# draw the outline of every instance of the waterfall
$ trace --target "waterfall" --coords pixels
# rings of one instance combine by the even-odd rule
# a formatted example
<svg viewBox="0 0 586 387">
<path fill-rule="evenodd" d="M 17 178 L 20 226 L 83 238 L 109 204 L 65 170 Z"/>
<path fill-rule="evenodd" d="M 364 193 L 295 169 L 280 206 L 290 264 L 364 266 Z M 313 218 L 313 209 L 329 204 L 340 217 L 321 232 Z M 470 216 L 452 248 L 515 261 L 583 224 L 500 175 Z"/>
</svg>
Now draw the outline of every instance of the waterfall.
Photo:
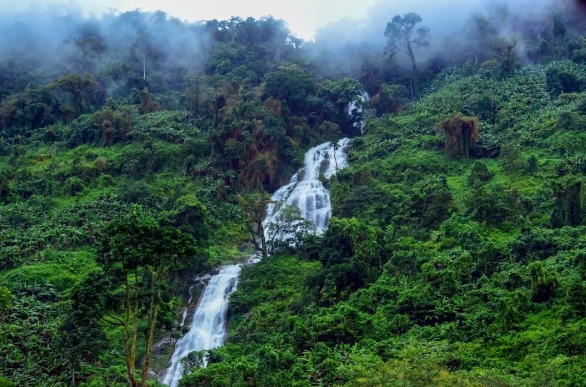
<svg viewBox="0 0 586 387">
<path fill-rule="evenodd" d="M 346 150 L 351 139 L 345 138 L 338 141 L 335 149 L 330 142 L 322 144 L 310 149 L 305 156 L 304 167 L 291 177 L 290 183 L 282 187 L 273 194 L 271 199 L 273 203 L 269 204 L 263 225 L 265 232 L 265 239 L 269 240 L 268 225 L 277 222 L 280 214 L 286 205 L 292 205 L 300 208 L 302 217 L 312 222 L 316 227 L 316 233 L 321 234 L 327 227 L 331 214 L 332 208 L 329 193 L 320 180 L 320 175 L 327 180 L 338 170 L 347 166 Z"/>
<path fill-rule="evenodd" d="M 184 326 L 188 311 L 188 309 L 190 308 L 186 307 L 183 312 L 181 321 L 180 326 L 182 328 Z M 193 297 L 192 290 L 194 286 L 193 284 L 192 286 L 190 286 L 188 290 L 189 298 L 187 305 L 190 305 Z"/>
<path fill-rule="evenodd" d="M 226 316 L 229 295 L 236 290 L 239 276 L 241 269 L 240 265 L 232 265 L 222 268 L 218 274 L 212 277 L 205 288 L 201 299 L 192 319 L 188 333 L 176 343 L 170 366 L 164 378 L 163 383 L 171 387 L 176 387 L 182 376 L 183 370 L 181 360 L 191 352 L 212 349 L 222 345 L 226 335 Z"/>
<path fill-rule="evenodd" d="M 354 111 L 357 113 L 362 113 L 363 111 L 363 107 L 355 102 L 351 102 L 348 106 L 348 114 L 353 117 Z M 360 100 L 364 103 L 368 102 L 370 101 L 370 97 L 368 93 L 365 91 L 360 95 Z M 360 129 L 361 134 L 364 134 L 364 128 L 365 124 L 364 121 L 360 121 L 356 123 L 355 122 L 354 127 Z"/>
<path fill-rule="evenodd" d="M 268 206 L 264 223 L 265 227 L 276 220 L 286 204 L 297 206 L 301 211 L 302 216 L 316 225 L 316 232 L 321 233 L 326 229 L 330 218 L 332 210 L 329 193 L 322 183 L 320 177 L 328 179 L 338 170 L 347 166 L 346 149 L 351 141 L 345 138 L 336 142 L 335 146 L 330 142 L 322 144 L 311 149 L 306 153 L 304 166 L 291 178 L 290 183 L 276 191 L 272 197 L 273 203 Z M 236 290 L 241 269 L 240 265 L 232 265 L 222 268 L 218 274 L 212 277 L 204 290 L 203 295 L 195 311 L 188 333 L 176 343 L 170 366 L 162 382 L 171 387 L 176 387 L 182 376 L 183 370 L 181 360 L 193 351 L 209 350 L 221 346 L 226 336 L 226 318 L 229 295 Z M 250 263 L 254 263 L 259 260 L 251 258 Z"/>
</svg>

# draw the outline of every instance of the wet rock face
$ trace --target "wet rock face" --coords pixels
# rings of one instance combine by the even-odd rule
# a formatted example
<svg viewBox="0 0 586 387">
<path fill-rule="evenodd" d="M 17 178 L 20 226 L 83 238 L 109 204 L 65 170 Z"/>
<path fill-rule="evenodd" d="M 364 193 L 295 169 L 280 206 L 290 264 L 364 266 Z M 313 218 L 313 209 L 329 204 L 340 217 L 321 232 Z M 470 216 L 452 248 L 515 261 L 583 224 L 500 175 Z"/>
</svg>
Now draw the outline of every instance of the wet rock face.
<svg viewBox="0 0 586 387">
<path fill-rule="evenodd" d="M 171 349 L 173 346 L 174 342 L 171 336 L 167 336 L 162 339 L 153 345 L 153 356 L 161 356 L 169 353 Z"/>
<path fill-rule="evenodd" d="M 244 252 L 249 249 L 253 249 L 254 247 L 252 243 L 248 242 L 242 242 L 237 248 L 239 251 Z"/>
</svg>

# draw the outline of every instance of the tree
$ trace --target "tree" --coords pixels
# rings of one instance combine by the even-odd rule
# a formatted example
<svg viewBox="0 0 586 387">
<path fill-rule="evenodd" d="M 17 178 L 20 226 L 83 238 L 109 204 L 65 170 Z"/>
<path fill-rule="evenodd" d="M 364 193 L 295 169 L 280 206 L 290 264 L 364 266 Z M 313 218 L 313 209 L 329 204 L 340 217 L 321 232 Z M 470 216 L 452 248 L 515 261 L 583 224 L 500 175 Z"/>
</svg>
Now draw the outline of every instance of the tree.
<svg viewBox="0 0 586 387">
<path fill-rule="evenodd" d="M 345 78 L 337 80 L 324 80 L 319 86 L 317 96 L 323 100 L 322 119 L 338 124 L 343 134 L 354 136 L 360 134 L 360 128 L 357 124 L 362 121 L 361 113 L 364 102 L 360 97 L 364 92 L 364 88 L 359 81 L 349 78 Z"/>
<path fill-rule="evenodd" d="M 477 161 L 473 164 L 471 172 L 467 179 L 468 186 L 474 186 L 482 184 L 490 180 L 493 176 L 488 169 L 485 163 L 481 161 Z"/>
<path fill-rule="evenodd" d="M 182 95 L 182 98 L 185 105 L 190 111 L 194 119 L 196 120 L 201 116 L 207 116 L 215 119 L 216 110 L 215 99 L 216 98 L 215 91 L 209 84 L 209 79 L 205 76 L 197 76 L 193 77 L 185 77 L 185 89 Z"/>
<path fill-rule="evenodd" d="M 411 79 L 411 100 L 417 95 L 417 89 L 418 71 L 413 46 L 420 47 L 429 46 L 430 30 L 426 27 L 421 27 L 415 30 L 415 26 L 423 20 L 416 12 L 410 12 L 402 16 L 397 15 L 387 24 L 384 35 L 388 40 L 387 45 L 385 49 L 385 53 L 392 57 L 399 52 L 406 54 L 409 58 L 412 66 Z"/>
<path fill-rule="evenodd" d="M 407 89 L 402 85 L 392 84 L 394 85 L 382 84 L 378 93 L 371 98 L 369 102 L 372 107 L 374 107 L 379 115 L 391 113 L 395 113 L 401 110 L 404 104 L 407 100 Z"/>
<path fill-rule="evenodd" d="M 100 324 L 100 320 L 112 321 L 104 316 L 108 293 L 112 291 L 112 287 L 108 280 L 101 271 L 93 271 L 83 281 L 74 288 L 70 300 L 70 304 L 59 330 L 59 344 L 60 350 L 68 361 L 71 368 L 71 384 L 76 386 L 79 382 L 79 373 L 82 361 L 88 362 L 96 360 L 100 352 L 105 348 L 106 338 Z"/>
<path fill-rule="evenodd" d="M 554 228 L 560 228 L 566 226 L 575 227 L 583 223 L 584 217 L 584 195 L 583 182 L 581 179 L 570 176 L 563 180 L 554 182 L 555 205 L 550 216 L 550 225 Z"/>
<path fill-rule="evenodd" d="M 333 155 L 335 163 L 335 170 L 338 171 L 338 165 L 336 157 L 336 153 L 339 148 L 340 148 L 339 140 L 332 140 L 330 143 L 331 148 L 332 146 L 333 151 Z"/>
<path fill-rule="evenodd" d="M 509 143 L 502 144 L 500 148 L 501 150 L 499 158 L 502 164 L 504 171 L 508 174 L 515 173 L 521 168 L 522 164 L 520 148 L 518 143 L 514 142 L 507 142 Z"/>
<path fill-rule="evenodd" d="M 315 232 L 316 227 L 311 221 L 304 219 L 298 206 L 290 205 L 285 205 L 279 212 L 276 218 L 266 226 L 267 242 L 271 252 L 276 251 L 281 245 L 285 247 L 292 246 L 296 246 L 309 234 Z"/>
<path fill-rule="evenodd" d="M 293 63 L 286 63 L 281 65 L 275 70 L 267 74 L 265 78 L 264 88 L 264 93 L 267 98 L 271 97 L 286 104 L 291 112 L 296 115 L 301 115 L 305 114 L 308 108 L 308 97 L 315 92 L 315 80 L 308 71 Z"/>
<path fill-rule="evenodd" d="M 84 113 L 89 113 L 94 105 L 98 104 L 103 95 L 100 85 L 92 75 L 86 73 L 82 75 L 76 74 L 71 74 L 58 79 L 54 81 L 48 86 L 48 90 L 56 92 L 58 100 L 63 92 L 67 97 L 61 99 L 69 103 L 70 108 L 74 114 L 73 119 Z"/>
<path fill-rule="evenodd" d="M 142 92 L 141 90 L 139 93 L 140 101 L 140 106 L 139 111 L 143 114 L 147 114 L 158 110 L 158 106 L 157 103 L 152 99 L 153 95 L 149 92 L 147 87 L 145 87 Z"/>
<path fill-rule="evenodd" d="M 251 236 L 250 242 L 253 243 L 256 249 L 261 252 L 263 259 L 268 258 L 268 251 L 263 222 L 266 213 L 266 209 L 269 204 L 273 203 L 270 198 L 263 192 L 258 192 L 248 195 L 246 198 L 238 194 L 238 200 L 243 210 L 247 229 Z"/>
<path fill-rule="evenodd" d="M 92 26 L 87 25 L 81 32 L 79 36 L 73 38 L 73 43 L 76 49 L 76 52 L 72 54 L 71 61 L 76 64 L 79 69 L 83 72 L 93 73 L 95 70 L 95 63 L 100 56 L 106 52 L 107 46 L 103 36 Z"/>
<path fill-rule="evenodd" d="M 465 27 L 464 32 L 467 37 L 467 46 L 469 47 L 471 59 L 475 64 L 483 63 L 486 59 L 487 55 L 488 42 L 497 35 L 498 31 L 492 19 L 485 15 L 478 13 L 472 16 Z"/>
<path fill-rule="evenodd" d="M 381 246 L 379 242 L 382 236 L 381 228 L 370 226 L 357 218 L 339 219 L 334 217 L 330 221 L 329 227 L 324 234 L 320 246 L 319 257 L 324 269 L 308 281 L 308 285 L 313 289 L 315 298 L 324 305 L 332 304 L 367 284 L 373 283 L 379 277 L 381 270 Z"/>
<path fill-rule="evenodd" d="M 500 77 L 507 77 L 513 74 L 517 68 L 518 58 L 515 53 L 515 49 L 517 42 L 514 38 L 508 39 L 496 37 L 487 42 L 490 49 L 490 56 L 491 58 L 482 65 L 485 68 L 496 68 L 500 73 Z"/>
<path fill-rule="evenodd" d="M 97 248 L 97 262 L 108 277 L 122 288 L 124 294 L 123 319 L 110 315 L 110 322 L 122 326 L 124 330 L 124 348 L 129 387 L 139 386 L 135 376 L 135 368 L 136 352 L 139 334 L 138 326 L 140 317 L 147 317 L 147 326 L 145 333 L 145 359 L 141 371 L 141 387 L 147 386 L 147 374 L 151 359 L 154 333 L 158 320 L 159 312 L 164 303 L 166 279 L 170 269 L 179 269 L 186 265 L 188 260 L 196 257 L 197 250 L 195 239 L 190 235 L 182 232 L 176 228 L 157 221 L 140 206 L 133 206 L 129 212 L 116 218 L 105 227 L 104 234 Z"/>
<path fill-rule="evenodd" d="M 148 34 L 144 28 L 137 31 L 137 38 L 135 43 L 132 49 L 132 53 L 136 58 L 140 62 L 142 62 L 142 66 L 143 80 L 146 80 L 146 64 L 147 54 L 149 50 L 150 46 L 148 38 Z"/>
</svg>

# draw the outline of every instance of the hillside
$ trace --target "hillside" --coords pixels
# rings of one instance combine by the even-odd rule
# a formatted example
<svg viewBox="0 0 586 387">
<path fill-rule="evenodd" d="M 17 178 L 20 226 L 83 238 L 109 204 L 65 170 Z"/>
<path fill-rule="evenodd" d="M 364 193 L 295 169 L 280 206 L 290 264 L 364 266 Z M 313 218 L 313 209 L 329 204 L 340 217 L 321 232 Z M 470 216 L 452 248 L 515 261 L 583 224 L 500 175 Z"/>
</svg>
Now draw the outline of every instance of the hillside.
<svg viewBox="0 0 586 387">
<path fill-rule="evenodd" d="M 580 80 L 586 68 L 566 61 L 524 67 L 511 77 L 498 82 L 479 75 L 468 75 L 457 67 L 439 76 L 432 92 L 397 114 L 368 120 L 365 135 L 353 141 L 349 168 L 339 172 L 331 184 L 336 216 L 321 241 L 308 241 L 301 252 L 289 252 L 245 269 L 243 282 L 231 302 L 232 319 L 230 344 L 214 352 L 212 364 L 188 377 L 184 386 L 238 385 L 433 386 L 580 386 L 585 382 L 582 328 L 585 321 L 582 309 L 584 268 L 581 258 L 585 241 L 582 220 L 573 218 L 584 213 L 579 121 L 584 97 L 582 93 L 551 94 L 548 90 L 548 75 L 561 70 Z M 486 119 L 480 122 L 479 139 L 470 156 L 456 156 L 444 146 L 446 135 L 439 125 L 450 113 L 463 111 Z M 492 103 L 478 106 L 476 100 L 491 95 Z"/>
<path fill-rule="evenodd" d="M 244 261 L 260 245 L 253 223 L 261 220 L 270 196 L 302 165 L 304 152 L 314 145 L 350 136 L 349 166 L 331 178 L 319 177 L 332 194 L 333 217 L 324 235 L 300 235 L 296 249 L 286 244 L 271 245 L 271 255 L 256 265 L 244 267 L 238 291 L 230 297 L 229 338 L 227 345 L 211 352 L 207 368 L 201 368 L 201 353 L 191 354 L 182 386 L 585 386 L 586 269 L 581 259 L 586 247 L 586 160 L 586 42 L 583 24 L 566 9 L 553 14 L 509 16 L 514 35 L 503 35 L 495 15 L 470 20 L 468 41 L 454 43 L 449 55 L 426 43 L 430 31 L 422 30 L 411 58 L 394 49 L 394 30 L 418 14 L 405 14 L 379 30 L 388 41 L 386 48 L 325 39 L 307 43 L 295 37 L 283 21 L 268 17 L 187 23 L 163 14 L 136 11 L 94 19 L 45 15 L 52 34 L 28 34 L 38 55 L 34 56 L 17 44 L 0 49 L 0 354 L 0 386 L 146 386 L 147 372 L 160 371 L 170 358 L 169 348 L 149 345 L 159 340 L 181 337 L 180 312 L 187 306 L 193 278 L 209 273 L 222 264 Z"/>
</svg>

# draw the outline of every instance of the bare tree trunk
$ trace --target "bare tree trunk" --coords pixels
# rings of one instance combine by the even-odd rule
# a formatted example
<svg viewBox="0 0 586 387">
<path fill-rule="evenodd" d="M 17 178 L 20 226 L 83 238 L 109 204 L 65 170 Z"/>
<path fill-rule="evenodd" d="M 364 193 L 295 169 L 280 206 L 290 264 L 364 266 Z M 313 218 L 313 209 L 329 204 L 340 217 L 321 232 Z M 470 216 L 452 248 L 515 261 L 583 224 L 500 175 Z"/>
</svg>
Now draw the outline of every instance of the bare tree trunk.
<svg viewBox="0 0 586 387">
<path fill-rule="evenodd" d="M 411 45 L 409 41 L 407 41 L 407 52 L 412 64 L 411 89 L 411 98 L 413 101 L 418 94 L 418 71 L 414 54 Z"/>
<path fill-rule="evenodd" d="M 136 387 L 136 382 L 134 376 L 134 365 L 131 360 L 132 356 L 131 354 L 130 341 L 130 316 L 131 312 L 130 303 L 130 292 L 129 288 L 128 279 L 126 278 L 125 286 L 126 296 L 126 311 L 124 329 L 124 338 L 125 360 L 127 368 L 128 379 L 128 383 L 129 387 Z"/>
</svg>

